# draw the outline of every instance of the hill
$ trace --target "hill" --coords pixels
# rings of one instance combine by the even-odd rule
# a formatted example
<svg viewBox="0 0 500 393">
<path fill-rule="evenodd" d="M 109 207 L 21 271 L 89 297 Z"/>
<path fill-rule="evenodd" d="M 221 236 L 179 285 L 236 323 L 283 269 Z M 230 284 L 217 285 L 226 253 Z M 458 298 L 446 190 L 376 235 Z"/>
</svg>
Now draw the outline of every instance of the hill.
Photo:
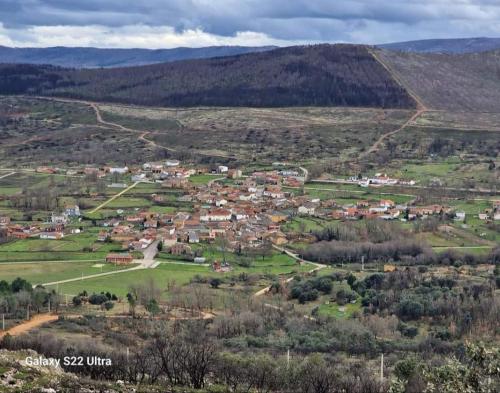
<svg viewBox="0 0 500 393">
<path fill-rule="evenodd" d="M 378 47 L 386 49 L 406 52 L 427 53 L 454 53 L 458 54 L 465 53 L 481 52 L 494 50 L 500 48 L 500 38 L 466 38 L 464 39 L 435 39 L 401 42 L 378 45 Z"/>
<path fill-rule="evenodd" d="M 457 111 L 500 112 L 500 51 L 483 52 L 464 54 L 427 54 L 379 50 L 378 55 L 394 72 L 406 87 L 410 89 L 422 99 L 427 106 L 433 109 Z"/>
<path fill-rule="evenodd" d="M 266 107 L 293 106 L 349 106 L 403 108 L 411 108 L 416 105 L 407 92 L 394 80 L 390 74 L 371 54 L 368 47 L 351 45 L 318 45 L 282 48 L 264 52 L 201 60 L 191 60 L 145 66 L 108 69 L 67 69 L 51 66 L 21 65 L 0 65 L 0 91 L 9 94 L 31 94 L 158 106 L 243 106 Z"/>
<path fill-rule="evenodd" d="M 272 46 L 254 47 L 232 46 L 218 46 L 199 48 L 191 48 L 181 47 L 177 48 L 152 50 L 148 49 L 109 49 L 86 47 L 60 47 L 38 48 L 15 48 L 0 46 L 0 57 L 3 63 L 22 64 L 47 64 L 71 68 L 103 68 L 133 66 L 152 64 L 191 59 L 197 59 L 228 56 L 270 50 L 276 48 Z"/>
</svg>

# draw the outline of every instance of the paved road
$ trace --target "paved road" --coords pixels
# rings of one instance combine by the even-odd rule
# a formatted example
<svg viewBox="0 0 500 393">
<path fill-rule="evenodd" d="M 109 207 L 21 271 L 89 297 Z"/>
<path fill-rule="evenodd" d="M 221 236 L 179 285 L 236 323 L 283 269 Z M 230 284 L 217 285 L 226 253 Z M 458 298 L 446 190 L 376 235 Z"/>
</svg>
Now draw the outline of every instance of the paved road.
<svg viewBox="0 0 500 393">
<path fill-rule="evenodd" d="M 145 258 L 141 260 L 137 260 L 141 265 L 142 268 L 152 268 L 155 263 L 154 259 L 158 252 L 158 248 L 157 247 L 159 243 L 159 240 L 155 240 L 157 241 L 152 242 L 147 248 L 142 251 Z"/>
</svg>

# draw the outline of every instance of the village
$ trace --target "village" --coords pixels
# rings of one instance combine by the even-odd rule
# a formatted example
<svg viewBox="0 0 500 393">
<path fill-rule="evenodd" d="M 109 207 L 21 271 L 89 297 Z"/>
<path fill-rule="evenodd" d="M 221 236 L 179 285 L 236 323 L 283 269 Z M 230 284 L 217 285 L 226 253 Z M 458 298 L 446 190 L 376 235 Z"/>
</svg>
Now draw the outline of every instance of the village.
<svg viewBox="0 0 500 393">
<path fill-rule="evenodd" d="M 318 219 L 324 222 L 369 219 L 408 221 L 423 220 L 429 217 L 446 215 L 456 221 L 465 221 L 465 213 L 446 205 L 419 205 L 414 198 L 404 203 L 397 203 L 390 199 L 358 200 L 353 203 L 340 203 L 332 198 L 322 198 L 307 194 L 304 189 L 305 177 L 301 169 L 282 163 L 275 163 L 275 167 L 266 170 L 252 171 L 245 175 L 243 170 L 222 165 L 211 168 L 203 167 L 184 166 L 177 160 L 167 160 L 163 162 L 146 163 L 139 167 L 88 167 L 65 170 L 47 167 L 37 167 L 36 173 L 54 175 L 63 173 L 67 176 L 89 176 L 106 179 L 108 189 L 118 189 L 118 195 L 123 195 L 128 189 L 140 184 L 150 184 L 160 191 L 149 194 L 151 202 L 169 205 L 161 191 L 177 190 L 175 208 L 170 207 L 168 212 L 154 211 L 146 207 L 122 208 L 110 211 L 103 217 L 92 216 L 109 202 L 105 201 L 99 206 L 90 210 L 84 210 L 76 204 L 66 205 L 58 211 L 51 212 L 45 220 L 20 223 L 5 215 L 0 216 L 0 227 L 6 230 L 6 238 L 25 239 L 37 238 L 49 241 L 58 241 L 69 235 L 77 235 L 89 229 L 89 225 L 99 229 L 95 236 L 95 243 L 112 243 L 116 247 L 104 257 L 106 262 L 120 265 L 129 264 L 141 257 L 144 251 L 154 248 L 152 256 L 161 251 L 173 258 L 198 263 L 206 263 L 202 245 L 216 244 L 219 251 L 238 252 L 292 246 L 297 243 L 306 244 L 314 240 L 304 229 L 292 231 L 283 229 L 295 219 L 302 217 Z M 379 173 L 370 178 L 362 177 L 348 180 L 364 186 L 394 184 L 400 181 Z M 492 206 L 477 215 L 480 220 L 500 221 L 500 201 L 493 201 Z M 210 260 L 214 271 L 228 271 L 229 265 L 219 253 L 219 258 Z M 205 182 L 197 183 L 189 180 L 202 176 L 207 177 Z M 96 193 L 91 193 L 94 198 L 102 198 Z"/>
</svg>

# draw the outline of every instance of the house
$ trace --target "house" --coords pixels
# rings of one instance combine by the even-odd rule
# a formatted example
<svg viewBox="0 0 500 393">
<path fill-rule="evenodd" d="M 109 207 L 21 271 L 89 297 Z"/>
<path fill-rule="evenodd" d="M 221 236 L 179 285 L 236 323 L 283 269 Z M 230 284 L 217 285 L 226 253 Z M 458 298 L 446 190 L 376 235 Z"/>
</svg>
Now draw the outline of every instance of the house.
<svg viewBox="0 0 500 393">
<path fill-rule="evenodd" d="M 298 207 L 298 214 L 303 215 L 314 215 L 316 210 L 317 205 L 311 202 L 306 202 L 306 203 Z"/>
<path fill-rule="evenodd" d="M 52 213 L 50 220 L 51 223 L 56 224 L 67 224 L 69 220 L 68 219 L 68 215 L 65 213 L 60 214 Z"/>
<path fill-rule="evenodd" d="M 463 212 L 460 211 L 455 213 L 455 218 L 453 218 L 457 221 L 465 221 L 466 215 L 466 214 L 467 213 Z"/>
<path fill-rule="evenodd" d="M 150 220 L 146 220 L 143 225 L 144 225 L 144 228 L 157 228 L 158 226 L 158 222 L 157 220 L 149 219 Z"/>
<path fill-rule="evenodd" d="M 173 159 L 169 159 L 165 161 L 165 166 L 170 167 L 176 167 L 180 165 L 180 161 Z"/>
<path fill-rule="evenodd" d="M 188 234 L 188 242 L 191 243 L 199 243 L 200 240 L 199 237 L 198 233 L 195 231 L 189 231 Z"/>
<path fill-rule="evenodd" d="M 283 222 L 287 220 L 288 216 L 285 213 L 277 211 L 273 211 L 267 214 L 267 215 L 272 222 L 276 224 L 277 223 Z"/>
<path fill-rule="evenodd" d="M 111 253 L 106 256 L 106 262 L 108 263 L 112 263 L 116 265 L 123 265 L 130 264 L 133 260 L 133 258 L 131 254 L 127 253 Z"/>
<path fill-rule="evenodd" d="M 66 207 L 65 212 L 65 214 L 69 217 L 78 217 L 81 215 L 80 210 L 78 205 L 73 205 L 75 206 L 70 206 Z"/>
<path fill-rule="evenodd" d="M 142 173 L 138 173 L 140 174 L 133 175 L 131 178 L 132 181 L 135 182 L 140 182 L 146 180 L 146 174 Z"/>
<path fill-rule="evenodd" d="M 263 195 L 274 199 L 280 198 L 284 198 L 284 194 L 279 186 L 269 186 L 264 189 Z"/>
<path fill-rule="evenodd" d="M 40 239 L 53 240 L 59 240 L 63 238 L 64 238 L 64 234 L 61 232 L 41 232 L 39 236 L 40 236 Z"/>
<path fill-rule="evenodd" d="M 106 231 L 100 231 L 97 238 L 97 241 L 104 242 L 109 238 L 109 233 Z"/>
<path fill-rule="evenodd" d="M 219 167 L 218 165 L 217 172 L 220 173 L 227 173 L 229 170 L 230 169 L 226 166 L 220 165 Z"/>
<path fill-rule="evenodd" d="M 0 216 L 0 226 L 5 226 L 9 225 L 11 221 L 10 217 L 6 216 Z"/>
<path fill-rule="evenodd" d="M 387 200 L 383 199 L 379 201 L 379 206 L 382 207 L 388 208 L 392 208 L 396 205 L 395 204 L 392 200 Z"/>
<path fill-rule="evenodd" d="M 129 169 L 126 165 L 125 167 L 115 167 L 109 168 L 109 173 L 114 174 L 124 174 L 128 173 Z"/>
<path fill-rule="evenodd" d="M 200 214 L 200 220 L 204 222 L 223 221 L 228 221 L 231 219 L 232 215 L 231 211 L 226 209 L 218 208 L 217 209 L 213 209 L 203 214 Z"/>
<path fill-rule="evenodd" d="M 109 188 L 123 188 L 123 189 L 128 187 L 129 186 L 125 183 L 113 183 L 106 186 Z"/>
<path fill-rule="evenodd" d="M 241 178 L 242 176 L 242 171 L 238 169 L 229 169 L 227 173 L 227 177 L 231 179 Z"/>
<path fill-rule="evenodd" d="M 226 205 L 229 202 L 225 199 L 221 198 L 216 198 L 215 203 L 216 206 L 219 207 Z"/>
<path fill-rule="evenodd" d="M 479 213 L 478 216 L 479 219 L 482 220 L 488 220 L 489 217 L 488 214 L 484 213 Z"/>
<path fill-rule="evenodd" d="M 192 254 L 192 250 L 190 246 L 186 244 L 182 243 L 177 243 L 173 245 L 172 245 L 169 250 L 170 254 L 175 255 L 181 255 Z"/>
</svg>

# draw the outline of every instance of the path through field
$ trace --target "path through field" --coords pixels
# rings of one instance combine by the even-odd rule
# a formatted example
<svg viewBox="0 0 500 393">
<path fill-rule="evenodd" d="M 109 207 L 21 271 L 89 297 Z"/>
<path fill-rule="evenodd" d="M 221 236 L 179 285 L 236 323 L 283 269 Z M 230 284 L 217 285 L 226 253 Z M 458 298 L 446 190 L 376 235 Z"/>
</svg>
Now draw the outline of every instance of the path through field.
<svg viewBox="0 0 500 393">
<path fill-rule="evenodd" d="M 92 214 L 96 212 L 114 200 L 118 198 L 130 190 L 137 186 L 140 182 L 135 182 L 130 186 L 113 196 L 109 199 L 98 206 L 88 213 Z"/>
</svg>

